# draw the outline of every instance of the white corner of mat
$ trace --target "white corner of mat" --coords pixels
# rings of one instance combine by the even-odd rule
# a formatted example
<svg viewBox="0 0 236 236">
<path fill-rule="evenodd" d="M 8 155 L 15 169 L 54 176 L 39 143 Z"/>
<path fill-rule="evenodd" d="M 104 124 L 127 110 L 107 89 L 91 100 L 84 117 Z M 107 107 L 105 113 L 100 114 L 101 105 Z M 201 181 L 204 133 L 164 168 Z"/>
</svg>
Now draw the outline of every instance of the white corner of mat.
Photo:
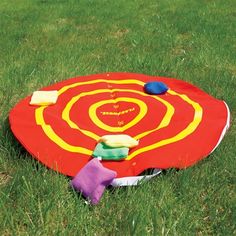
<svg viewBox="0 0 236 236">
<path fill-rule="evenodd" d="M 210 154 L 218 147 L 226 133 L 230 126 L 230 111 L 228 106 L 226 102 L 224 101 L 223 101 L 225 105 L 227 112 L 227 118 L 225 126 L 223 129 L 219 139 L 216 145 L 212 150 L 210 153 Z"/>
</svg>

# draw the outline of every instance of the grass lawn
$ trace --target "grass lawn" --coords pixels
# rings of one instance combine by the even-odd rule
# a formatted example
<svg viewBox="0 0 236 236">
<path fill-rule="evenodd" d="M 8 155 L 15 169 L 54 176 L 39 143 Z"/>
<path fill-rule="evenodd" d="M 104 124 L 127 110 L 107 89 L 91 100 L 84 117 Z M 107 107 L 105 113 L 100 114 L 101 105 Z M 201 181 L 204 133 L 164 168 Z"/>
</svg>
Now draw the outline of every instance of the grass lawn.
<svg viewBox="0 0 236 236">
<path fill-rule="evenodd" d="M 236 111 L 235 93 L 236 83 L 236 2 L 232 0 L 221 1 L 191 0 L 52 0 L 0 0 L 0 7 L 0 219 L 0 235 L 140 235 L 236 235 L 236 127 L 235 123 Z M 180 171 L 170 170 L 151 181 L 140 186 L 107 190 L 98 206 L 92 207 L 85 204 L 83 199 L 68 187 L 68 178 L 46 168 L 34 160 L 18 143 L 13 136 L 9 127 L 8 114 L 11 108 L 21 99 L 42 87 L 75 76 L 117 71 L 132 72 L 178 78 L 192 83 L 215 97 L 226 101 L 231 111 L 231 127 L 222 143 L 209 157 L 190 168 Z"/>
</svg>

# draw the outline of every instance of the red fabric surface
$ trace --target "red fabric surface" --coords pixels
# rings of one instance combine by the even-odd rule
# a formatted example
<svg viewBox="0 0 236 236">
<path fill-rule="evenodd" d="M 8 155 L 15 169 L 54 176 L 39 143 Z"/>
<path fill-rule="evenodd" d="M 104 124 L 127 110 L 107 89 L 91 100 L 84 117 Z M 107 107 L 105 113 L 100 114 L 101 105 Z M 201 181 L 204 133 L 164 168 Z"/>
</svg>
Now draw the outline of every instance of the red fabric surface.
<svg viewBox="0 0 236 236">
<path fill-rule="evenodd" d="M 113 161 L 103 161 L 104 166 L 116 171 L 119 177 L 137 175 L 147 168 L 185 168 L 194 164 L 208 155 L 216 145 L 227 123 L 228 113 L 224 102 L 216 99 L 194 86 L 183 81 L 170 78 L 158 77 L 129 73 L 110 73 L 108 74 L 101 74 L 72 78 L 42 89 L 43 90 L 59 90 L 65 86 L 81 82 L 85 82 L 99 80 L 105 80 L 105 81 L 77 86 L 69 89 L 60 95 L 56 104 L 45 108 L 43 114 L 45 123 L 51 126 L 55 133 L 67 143 L 74 146 L 84 147 L 92 151 L 96 145 L 96 140 L 90 137 L 85 135 L 77 129 L 71 128 L 66 121 L 62 119 L 62 113 L 65 107 L 72 98 L 84 92 L 90 92 L 103 89 L 108 89 L 111 91 L 93 94 L 80 97 L 73 105 L 70 110 L 70 120 L 76 124 L 79 128 L 92 132 L 98 136 L 109 134 L 119 133 L 120 132 L 109 132 L 97 126 L 93 120 L 89 115 L 89 110 L 92 105 L 100 101 L 120 99 L 121 97 L 132 98 L 145 103 L 148 109 L 146 114 L 138 123 L 121 133 L 127 134 L 133 137 L 145 131 L 155 129 L 162 120 L 167 110 L 166 106 L 162 102 L 158 101 L 154 98 L 156 96 L 170 103 L 175 109 L 174 113 L 168 126 L 153 132 L 141 138 L 138 146 L 130 150 L 129 155 L 142 148 L 172 137 L 179 133 L 188 126 L 193 119 L 194 115 L 194 111 L 193 107 L 180 97 L 168 94 L 148 96 L 130 91 L 113 91 L 113 89 L 128 90 L 143 92 L 143 86 L 135 83 L 128 83 L 118 84 L 112 83 L 112 80 L 122 81 L 123 80 L 134 80 L 141 81 L 145 83 L 151 81 L 159 81 L 163 82 L 172 90 L 179 94 L 183 94 L 193 101 L 201 106 L 203 111 L 201 122 L 193 132 L 183 139 L 141 153 L 129 160 L 125 160 L 117 162 Z M 36 125 L 35 110 L 40 107 L 29 105 L 30 96 L 18 103 L 11 111 L 9 117 L 11 128 L 15 136 L 26 149 L 34 157 L 47 166 L 69 176 L 74 176 L 92 157 L 88 155 L 65 150 L 47 136 L 43 130 L 41 125 Z M 106 125 L 117 127 L 122 127 L 134 119 L 141 111 L 139 106 L 135 103 L 124 101 L 120 101 L 115 103 L 107 103 L 98 107 L 96 111 L 97 117 Z M 110 115 L 113 112 L 119 115 Z M 113 106 L 118 104 L 118 108 Z"/>
</svg>

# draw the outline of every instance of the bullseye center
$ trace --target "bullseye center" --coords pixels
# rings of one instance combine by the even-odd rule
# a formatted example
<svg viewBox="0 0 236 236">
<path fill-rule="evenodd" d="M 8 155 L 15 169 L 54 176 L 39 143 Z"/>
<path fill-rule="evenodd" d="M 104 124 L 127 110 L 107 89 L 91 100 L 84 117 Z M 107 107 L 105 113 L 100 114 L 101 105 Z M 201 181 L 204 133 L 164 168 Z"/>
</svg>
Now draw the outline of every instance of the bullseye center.
<svg viewBox="0 0 236 236">
<path fill-rule="evenodd" d="M 102 129 L 111 132 L 123 132 L 129 128 L 135 125 L 145 116 L 147 112 L 147 108 L 146 104 L 142 101 L 138 99 L 125 97 L 121 97 L 114 100 L 104 100 L 96 103 L 90 106 L 89 111 L 89 115 L 92 121 L 98 126 Z"/>
</svg>

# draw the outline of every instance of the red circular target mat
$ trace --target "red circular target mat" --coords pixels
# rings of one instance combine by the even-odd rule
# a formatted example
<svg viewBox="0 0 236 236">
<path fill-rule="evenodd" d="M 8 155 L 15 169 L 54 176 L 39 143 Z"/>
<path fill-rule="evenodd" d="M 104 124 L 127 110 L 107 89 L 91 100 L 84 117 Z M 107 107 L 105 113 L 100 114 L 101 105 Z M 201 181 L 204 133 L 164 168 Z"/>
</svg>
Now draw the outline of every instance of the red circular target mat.
<svg viewBox="0 0 236 236">
<path fill-rule="evenodd" d="M 73 176 L 92 158 L 92 153 L 100 137 L 107 134 L 127 134 L 139 141 L 139 145 L 129 151 L 128 157 L 121 161 L 102 161 L 103 166 L 116 171 L 119 177 L 138 175 L 146 169 L 151 168 L 165 169 L 170 168 L 185 168 L 194 164 L 211 153 L 222 139 L 229 125 L 229 110 L 225 103 L 212 97 L 193 85 L 180 80 L 170 78 L 149 76 L 140 74 L 126 73 L 106 73 L 72 78 L 44 88 L 43 91 L 58 90 L 59 96 L 56 105 L 44 106 L 35 106 L 29 105 L 31 96 L 27 97 L 21 101 L 11 110 L 9 118 L 12 131 L 21 144 L 38 160 L 47 166 L 66 175 Z M 157 95 L 150 95 L 144 92 L 144 84 L 153 81 L 159 81 L 164 83 L 170 88 L 165 94 Z"/>
</svg>

